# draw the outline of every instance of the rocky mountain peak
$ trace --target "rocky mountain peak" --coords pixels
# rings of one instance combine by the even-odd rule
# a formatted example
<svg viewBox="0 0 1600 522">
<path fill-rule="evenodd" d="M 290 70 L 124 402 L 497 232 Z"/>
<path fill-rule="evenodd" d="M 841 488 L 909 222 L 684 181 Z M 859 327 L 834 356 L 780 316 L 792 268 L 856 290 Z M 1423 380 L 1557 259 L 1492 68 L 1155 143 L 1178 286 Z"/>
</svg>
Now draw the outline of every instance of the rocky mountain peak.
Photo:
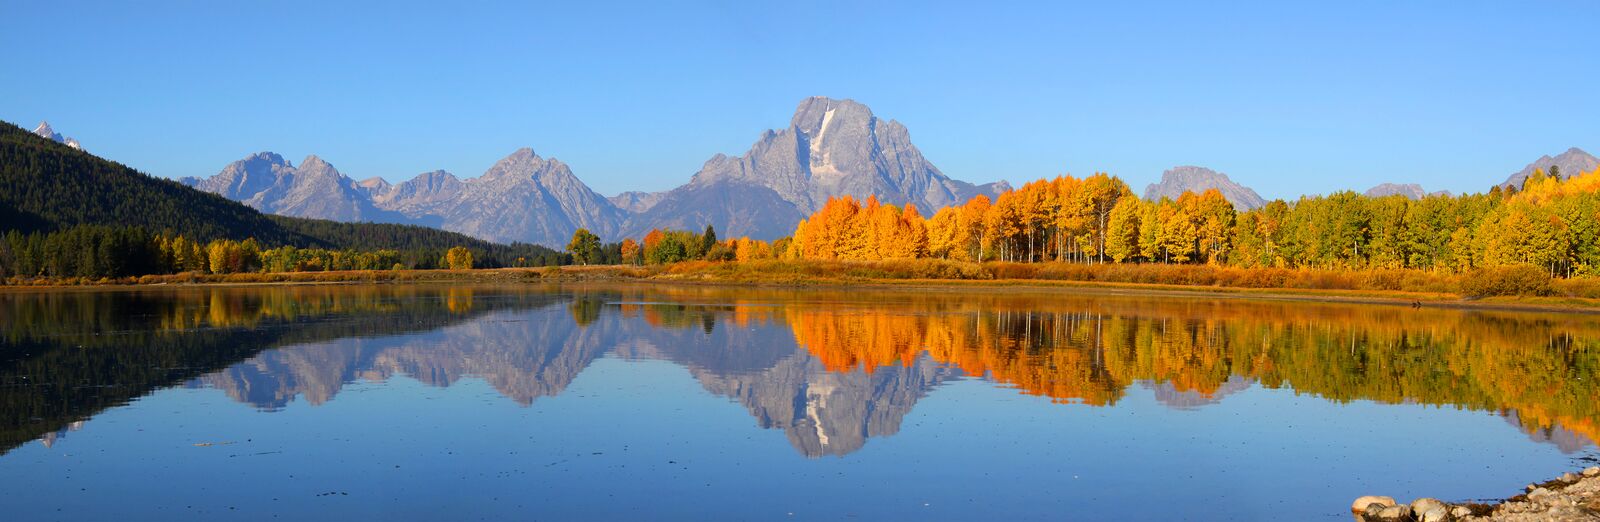
<svg viewBox="0 0 1600 522">
<path fill-rule="evenodd" d="M 55 131 L 51 125 L 46 121 L 42 121 L 33 131 L 33 133 L 45 138 L 57 141 L 61 141 L 62 139 L 61 135 Z"/>
<path fill-rule="evenodd" d="M 1407 184 L 1383 183 L 1366 190 L 1364 194 L 1369 197 L 1383 197 L 1393 195 L 1401 195 L 1414 200 L 1421 199 L 1428 194 L 1421 185 L 1413 183 Z"/>
<path fill-rule="evenodd" d="M 298 168 L 301 173 L 339 176 L 338 171 L 330 164 L 318 156 L 313 154 L 304 158 Z"/>
<path fill-rule="evenodd" d="M 243 161 L 247 163 L 254 162 L 260 162 L 273 165 L 291 166 L 288 161 L 284 159 L 281 155 L 268 151 L 262 151 L 246 157 Z"/>
<path fill-rule="evenodd" d="M 1507 186 L 1520 188 L 1524 181 L 1536 170 L 1549 174 L 1553 166 L 1557 168 L 1560 176 L 1564 179 L 1600 168 L 1600 159 L 1576 147 L 1571 147 L 1566 151 L 1553 157 L 1544 155 L 1518 172 L 1511 175 L 1502 186 Z"/>
<path fill-rule="evenodd" d="M 1147 186 L 1144 199 L 1155 201 L 1165 197 L 1175 199 L 1185 192 L 1203 192 L 1210 189 L 1216 189 L 1240 211 L 1257 208 L 1265 205 L 1266 201 L 1253 190 L 1233 181 L 1226 175 L 1204 167 L 1196 166 L 1178 166 L 1164 172 L 1160 182 Z"/>
<path fill-rule="evenodd" d="M 34 134 L 53 141 L 64 144 L 72 148 L 81 150 L 81 146 L 76 139 L 69 137 L 65 137 L 61 134 L 55 131 L 51 125 L 46 121 L 42 121 L 33 131 Z"/>
</svg>

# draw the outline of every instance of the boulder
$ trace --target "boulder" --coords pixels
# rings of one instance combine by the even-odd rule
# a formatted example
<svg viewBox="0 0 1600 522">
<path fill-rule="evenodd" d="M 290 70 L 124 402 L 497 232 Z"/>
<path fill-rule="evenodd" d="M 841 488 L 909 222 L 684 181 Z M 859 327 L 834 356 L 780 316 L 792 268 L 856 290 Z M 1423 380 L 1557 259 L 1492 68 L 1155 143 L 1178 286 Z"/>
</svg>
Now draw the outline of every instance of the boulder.
<svg viewBox="0 0 1600 522">
<path fill-rule="evenodd" d="M 1410 505 L 1411 511 L 1416 518 L 1421 519 L 1423 514 L 1435 509 L 1440 509 L 1447 510 L 1449 506 L 1437 499 L 1424 497 L 1414 500 Z"/>
<path fill-rule="evenodd" d="M 1398 521 L 1405 520 L 1410 518 L 1410 509 L 1406 506 L 1389 506 L 1382 509 L 1378 514 L 1377 520 L 1388 521 Z"/>
<path fill-rule="evenodd" d="M 1591 477 L 1600 476 L 1600 466 L 1594 466 L 1583 470 L 1582 475 L 1586 477 Z"/>
<path fill-rule="evenodd" d="M 1359 497 L 1352 503 L 1351 510 L 1354 512 L 1362 512 L 1371 504 L 1379 504 L 1385 507 L 1397 505 L 1393 497 L 1387 496 L 1367 495 Z"/>
<path fill-rule="evenodd" d="M 1416 515 L 1417 520 L 1421 522 L 1447 522 L 1451 520 L 1451 516 L 1444 506 L 1433 506 L 1427 510 Z"/>
</svg>

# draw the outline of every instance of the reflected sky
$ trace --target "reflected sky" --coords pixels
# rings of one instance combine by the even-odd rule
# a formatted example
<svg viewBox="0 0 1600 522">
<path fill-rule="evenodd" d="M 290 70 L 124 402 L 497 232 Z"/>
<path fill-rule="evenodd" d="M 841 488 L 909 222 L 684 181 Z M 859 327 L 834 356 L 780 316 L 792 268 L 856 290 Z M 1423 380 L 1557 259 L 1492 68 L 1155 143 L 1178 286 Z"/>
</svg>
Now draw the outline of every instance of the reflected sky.
<svg viewBox="0 0 1600 522">
<path fill-rule="evenodd" d="M 1435 495 L 1457 500 L 1494 497 L 1595 455 L 1600 328 L 1589 316 L 1035 291 L 953 292 L 794 290 L 659 286 L 478 287 L 425 286 L 218 288 L 94 292 L 0 293 L 0 485 L 36 493 L 0 499 L 0 509 L 32 519 L 264 519 L 293 516 L 420 519 L 517 518 L 1061 518 L 1062 513 L 1158 519 L 1208 506 L 1207 518 L 1344 517 L 1348 499 L 1366 493 Z"/>
</svg>

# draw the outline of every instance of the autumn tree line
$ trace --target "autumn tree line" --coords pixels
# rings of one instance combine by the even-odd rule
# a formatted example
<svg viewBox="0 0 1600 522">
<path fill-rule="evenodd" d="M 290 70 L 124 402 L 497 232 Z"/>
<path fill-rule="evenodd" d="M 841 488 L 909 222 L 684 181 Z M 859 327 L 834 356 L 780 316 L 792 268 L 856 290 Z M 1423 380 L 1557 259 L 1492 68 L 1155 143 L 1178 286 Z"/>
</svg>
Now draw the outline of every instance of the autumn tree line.
<svg viewBox="0 0 1600 522">
<path fill-rule="evenodd" d="M 763 248 L 780 258 L 831 260 L 945 259 L 967 261 L 1204 264 L 1236 266 L 1331 269 L 1410 269 L 1457 272 L 1501 266 L 1533 266 L 1553 276 L 1600 275 L 1600 174 L 1600 170 L 1563 180 L 1558 173 L 1535 172 L 1522 186 L 1460 196 L 1434 195 L 1415 200 L 1402 196 L 1370 197 L 1348 191 L 1274 202 L 1240 213 L 1216 189 L 1148 202 L 1136 196 L 1121 179 L 1103 173 L 1081 179 L 1069 176 L 1035 181 L 991 198 L 982 194 L 961 205 L 944 208 L 925 219 L 912 204 L 902 208 L 870 198 L 861 203 L 849 196 L 834 198 L 798 225 L 792 237 Z"/>
<path fill-rule="evenodd" d="M 23 233 L 13 230 L 0 236 L 0 278 L 30 277 L 99 279 L 158 274 L 194 273 L 213 274 L 343 271 L 348 270 L 394 270 L 418 268 L 468 269 L 482 265 L 484 252 L 458 246 L 443 250 L 426 249 L 405 251 L 389 249 L 370 250 L 279 247 L 265 248 L 254 239 L 243 240 L 219 239 L 203 242 L 172 234 L 154 234 L 137 227 L 116 227 L 96 225 L 78 225 L 54 232 Z M 526 262 L 526 257 L 520 257 L 512 262 Z"/>
</svg>

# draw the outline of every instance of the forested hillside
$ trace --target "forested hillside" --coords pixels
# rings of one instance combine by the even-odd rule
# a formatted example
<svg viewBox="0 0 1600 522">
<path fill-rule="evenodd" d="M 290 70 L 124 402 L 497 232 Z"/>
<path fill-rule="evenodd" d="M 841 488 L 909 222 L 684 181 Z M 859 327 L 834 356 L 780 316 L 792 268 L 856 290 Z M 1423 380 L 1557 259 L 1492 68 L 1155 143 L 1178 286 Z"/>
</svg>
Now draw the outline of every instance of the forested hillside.
<svg viewBox="0 0 1600 522">
<path fill-rule="evenodd" d="M 149 176 L 128 167 L 52 141 L 5 122 L 0 122 L 0 219 L 0 232 L 15 230 L 21 232 L 50 231 L 80 224 L 135 226 L 158 231 L 167 230 L 199 240 L 254 237 L 266 243 L 311 245 L 318 242 L 287 230 L 263 214 L 219 196 L 194 190 L 169 180 Z"/>
<path fill-rule="evenodd" d="M 192 269 L 161 257 L 161 246 L 179 240 L 195 249 L 225 242 L 249 242 L 262 248 L 285 246 L 341 253 L 342 258 L 355 258 L 354 252 L 389 251 L 387 256 L 410 268 L 440 267 L 445 251 L 456 246 L 472 251 L 477 266 L 488 267 L 563 263 L 564 255 L 539 245 L 501 245 L 450 232 L 418 226 L 338 222 L 266 215 L 234 201 L 159 178 L 30 133 L 10 123 L 0 122 L 0 238 L 0 275 L 27 275 L 103 277 Z"/>
</svg>

